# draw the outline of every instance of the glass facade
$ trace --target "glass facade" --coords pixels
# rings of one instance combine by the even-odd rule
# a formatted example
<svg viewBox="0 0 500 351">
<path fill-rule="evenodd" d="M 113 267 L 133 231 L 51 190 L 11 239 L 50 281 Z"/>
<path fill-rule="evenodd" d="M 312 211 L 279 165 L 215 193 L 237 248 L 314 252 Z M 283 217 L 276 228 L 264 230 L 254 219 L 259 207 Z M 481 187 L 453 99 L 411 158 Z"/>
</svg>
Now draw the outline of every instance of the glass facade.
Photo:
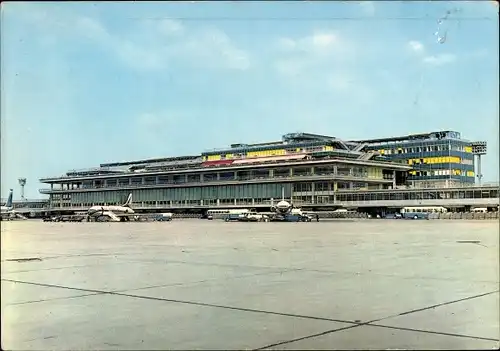
<svg viewBox="0 0 500 351">
<path fill-rule="evenodd" d="M 498 187 L 489 186 L 482 188 L 410 189 L 400 189 L 388 190 L 385 185 L 378 185 L 378 189 L 371 189 L 366 187 L 367 183 L 357 182 L 331 181 L 317 181 L 313 182 L 305 182 L 262 184 L 225 185 L 201 187 L 188 187 L 164 189 L 147 189 L 98 191 L 92 191 L 56 194 L 51 194 L 51 208 L 87 208 L 93 205 L 122 205 L 130 192 L 133 196 L 133 208 L 190 207 L 195 208 L 200 206 L 211 207 L 254 205 L 270 205 L 272 201 L 276 202 L 281 200 L 283 187 L 285 199 L 290 200 L 299 205 L 325 205 L 353 201 L 357 202 L 376 201 L 413 200 L 472 199 L 499 199 Z"/>
<path fill-rule="evenodd" d="M 421 182 L 429 185 L 448 182 L 452 184 L 455 183 L 475 183 L 474 162 L 474 157 L 470 142 L 460 139 L 459 133 L 453 132 L 446 132 L 448 133 L 437 137 L 431 134 L 426 138 L 414 140 L 396 140 L 394 141 L 386 140 L 369 144 L 368 149 L 378 152 L 389 160 L 406 164 L 414 168 L 408 174 L 408 181 L 411 183 Z"/>
</svg>

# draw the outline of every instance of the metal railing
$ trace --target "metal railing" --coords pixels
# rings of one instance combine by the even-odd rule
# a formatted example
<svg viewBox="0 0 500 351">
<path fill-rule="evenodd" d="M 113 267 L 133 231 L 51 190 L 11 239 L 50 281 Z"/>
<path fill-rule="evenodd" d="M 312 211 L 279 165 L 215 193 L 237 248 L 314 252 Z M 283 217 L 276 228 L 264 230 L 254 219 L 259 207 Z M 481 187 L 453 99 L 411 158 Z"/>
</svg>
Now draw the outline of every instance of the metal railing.
<svg viewBox="0 0 500 351">
<path fill-rule="evenodd" d="M 342 174 L 333 175 L 329 174 L 318 175 L 306 174 L 301 175 L 289 176 L 259 177 L 242 177 L 227 179 L 209 179 L 201 181 L 179 181 L 154 183 L 134 184 L 120 184 L 102 185 L 91 187 L 71 188 L 67 189 L 55 188 L 43 188 L 39 189 L 39 192 L 45 194 L 55 192 L 71 192 L 91 190 L 118 189 L 145 188 L 173 187 L 192 186 L 201 186 L 205 184 L 216 185 L 219 183 L 222 185 L 240 184 L 244 182 L 257 183 L 262 182 L 266 183 L 276 181 L 306 181 L 306 178 L 311 178 L 310 180 L 318 181 L 325 180 L 332 180 L 332 176 L 337 180 L 360 182 L 373 181 L 392 181 L 393 178 L 388 177 L 378 178 L 363 176 L 354 174 L 350 175 Z"/>
</svg>

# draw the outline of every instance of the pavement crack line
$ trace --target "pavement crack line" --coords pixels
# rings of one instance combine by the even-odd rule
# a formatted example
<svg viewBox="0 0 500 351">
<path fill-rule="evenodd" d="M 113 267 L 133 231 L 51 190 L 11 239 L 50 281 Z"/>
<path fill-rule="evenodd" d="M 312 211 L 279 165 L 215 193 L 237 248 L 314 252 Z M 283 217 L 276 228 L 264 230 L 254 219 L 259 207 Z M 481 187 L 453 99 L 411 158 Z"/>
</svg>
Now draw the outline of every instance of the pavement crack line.
<svg viewBox="0 0 500 351">
<path fill-rule="evenodd" d="M 348 323 L 356 325 L 366 323 L 359 323 L 352 321 L 332 319 L 332 318 L 319 317 L 295 314 L 261 310 L 239 307 L 229 306 L 207 303 L 192 301 L 146 296 L 131 294 L 109 291 L 94 289 L 88 289 L 71 287 L 59 285 L 23 281 L 8 279 L 0 279 L 3 281 L 31 285 L 57 288 L 78 291 L 107 295 L 112 295 L 128 297 L 147 300 L 168 302 L 199 306 L 219 308 L 247 312 L 259 313 L 291 317 L 307 319 L 329 321 L 343 323 Z"/>
<path fill-rule="evenodd" d="M 489 338 L 474 336 L 442 332 L 424 330 L 420 329 L 408 328 L 392 326 L 388 326 L 381 324 L 377 324 L 374 322 L 378 322 L 392 318 L 419 312 L 430 309 L 442 306 L 460 302 L 498 293 L 500 290 L 496 290 L 490 292 L 476 295 L 439 304 L 405 312 L 361 323 L 341 328 L 337 328 L 314 334 L 298 338 L 288 340 L 268 345 L 259 348 L 254 350 L 262 350 L 295 342 L 313 338 L 329 334 L 362 326 L 368 326 L 399 330 L 418 332 L 423 333 L 466 338 L 490 341 L 499 341 L 499 339 Z"/>
<path fill-rule="evenodd" d="M 412 310 L 398 314 L 398 315 L 385 318 L 383 319 L 387 319 L 393 317 L 407 315 L 413 313 L 419 312 L 447 305 L 460 302 L 469 300 L 489 295 L 496 293 L 498 293 L 500 290 L 497 290 L 485 293 L 467 297 L 460 299 L 455 300 L 434 305 L 418 309 Z"/>
<path fill-rule="evenodd" d="M 188 282 L 156 285 L 147 286 L 133 289 L 126 289 L 114 290 L 102 292 L 96 292 L 85 294 L 52 298 L 47 299 L 33 300 L 20 302 L 9 304 L 11 306 L 24 305 L 33 303 L 37 303 L 49 301 L 63 300 L 90 296 L 97 295 L 107 294 L 120 293 L 143 290 L 155 288 L 187 286 L 191 286 L 196 285 L 201 283 L 218 281 L 222 280 L 236 279 L 240 279 L 262 275 L 281 274 L 285 272 L 279 271 L 274 270 L 276 271 L 253 273 L 255 274 L 250 274 L 233 277 L 219 278 L 208 279 Z M 1 279 L 7 281 L 7 279 Z"/>
<path fill-rule="evenodd" d="M 441 332 L 390 326 L 374 323 L 401 315 L 406 315 L 410 313 L 416 313 L 422 310 L 437 307 L 432 306 L 422 309 L 410 311 L 405 313 L 372 320 L 365 322 L 359 322 L 322 317 L 311 316 L 254 309 L 214 304 L 192 301 L 162 298 L 130 294 L 94 289 L 88 289 L 71 287 L 59 285 L 31 282 L 8 279 L 0 279 L 3 281 L 31 285 L 57 288 L 71 290 L 93 293 L 88 295 L 113 295 L 140 299 L 176 303 L 199 306 L 225 309 L 239 311 L 291 317 L 305 319 L 318 320 L 342 323 L 352 325 L 340 328 L 333 329 L 303 337 L 292 339 L 261 347 L 254 350 L 260 350 L 308 339 L 362 326 L 368 326 L 425 333 L 474 339 L 490 341 L 499 341 L 498 339 Z M 494 291 L 456 300 L 441 304 L 439 305 L 445 305 L 481 297 L 499 292 L 499 290 Z"/>
</svg>

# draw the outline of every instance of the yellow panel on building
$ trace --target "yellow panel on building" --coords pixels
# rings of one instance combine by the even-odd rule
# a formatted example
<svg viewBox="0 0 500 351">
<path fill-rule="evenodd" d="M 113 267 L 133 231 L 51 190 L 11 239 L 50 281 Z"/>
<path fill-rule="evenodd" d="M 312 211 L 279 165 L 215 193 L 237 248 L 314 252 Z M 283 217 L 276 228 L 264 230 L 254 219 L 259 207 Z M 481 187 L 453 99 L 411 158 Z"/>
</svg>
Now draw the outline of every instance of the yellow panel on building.
<svg viewBox="0 0 500 351">
<path fill-rule="evenodd" d="M 286 154 L 286 150 L 284 149 L 278 149 L 274 150 L 270 150 L 271 155 L 276 156 L 282 156 Z"/>
<path fill-rule="evenodd" d="M 472 147 L 470 146 L 466 146 L 464 149 L 464 151 L 468 153 L 472 153 Z"/>
<path fill-rule="evenodd" d="M 207 157 L 207 161 L 212 161 L 221 160 L 221 155 L 210 155 Z"/>
<path fill-rule="evenodd" d="M 460 163 L 461 161 L 460 157 L 451 157 L 447 156 L 449 157 L 434 157 L 424 158 L 423 161 L 424 164 L 432 164 L 451 163 Z M 409 163 L 409 164 L 413 164 L 411 163 L 417 164 L 421 163 L 419 159 L 415 159 L 411 160 L 410 158 Z"/>
<path fill-rule="evenodd" d="M 286 153 L 285 149 L 277 149 L 275 150 L 269 150 L 255 151 L 251 151 L 247 153 L 247 157 L 262 157 L 281 156 L 286 154 Z"/>
<path fill-rule="evenodd" d="M 475 175 L 474 171 L 467 171 L 467 176 L 470 177 L 474 177 Z"/>
<path fill-rule="evenodd" d="M 332 151 L 335 149 L 331 146 L 324 146 L 323 149 L 325 151 Z"/>
<path fill-rule="evenodd" d="M 206 161 L 207 159 L 207 157 L 206 156 L 202 156 L 202 161 Z"/>
<path fill-rule="evenodd" d="M 225 155 L 226 160 L 227 159 L 233 159 L 234 158 L 233 154 L 229 154 L 231 153 Z"/>
<path fill-rule="evenodd" d="M 382 156 L 385 152 L 385 150 L 381 149 L 382 150 L 378 150 L 378 151 Z"/>
</svg>

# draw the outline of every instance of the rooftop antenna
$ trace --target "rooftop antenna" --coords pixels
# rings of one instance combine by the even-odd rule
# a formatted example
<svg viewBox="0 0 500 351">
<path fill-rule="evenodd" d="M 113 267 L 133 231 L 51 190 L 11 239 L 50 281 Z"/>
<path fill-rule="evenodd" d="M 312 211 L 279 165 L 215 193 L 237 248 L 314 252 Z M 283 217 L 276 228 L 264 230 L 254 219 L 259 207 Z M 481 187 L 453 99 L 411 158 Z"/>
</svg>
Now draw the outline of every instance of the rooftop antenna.
<svg viewBox="0 0 500 351">
<path fill-rule="evenodd" d="M 18 182 L 20 186 L 21 190 L 20 192 L 21 196 L 21 200 L 24 201 L 25 201 L 24 193 L 24 189 L 26 184 L 27 179 L 25 178 L 18 178 Z"/>
</svg>

